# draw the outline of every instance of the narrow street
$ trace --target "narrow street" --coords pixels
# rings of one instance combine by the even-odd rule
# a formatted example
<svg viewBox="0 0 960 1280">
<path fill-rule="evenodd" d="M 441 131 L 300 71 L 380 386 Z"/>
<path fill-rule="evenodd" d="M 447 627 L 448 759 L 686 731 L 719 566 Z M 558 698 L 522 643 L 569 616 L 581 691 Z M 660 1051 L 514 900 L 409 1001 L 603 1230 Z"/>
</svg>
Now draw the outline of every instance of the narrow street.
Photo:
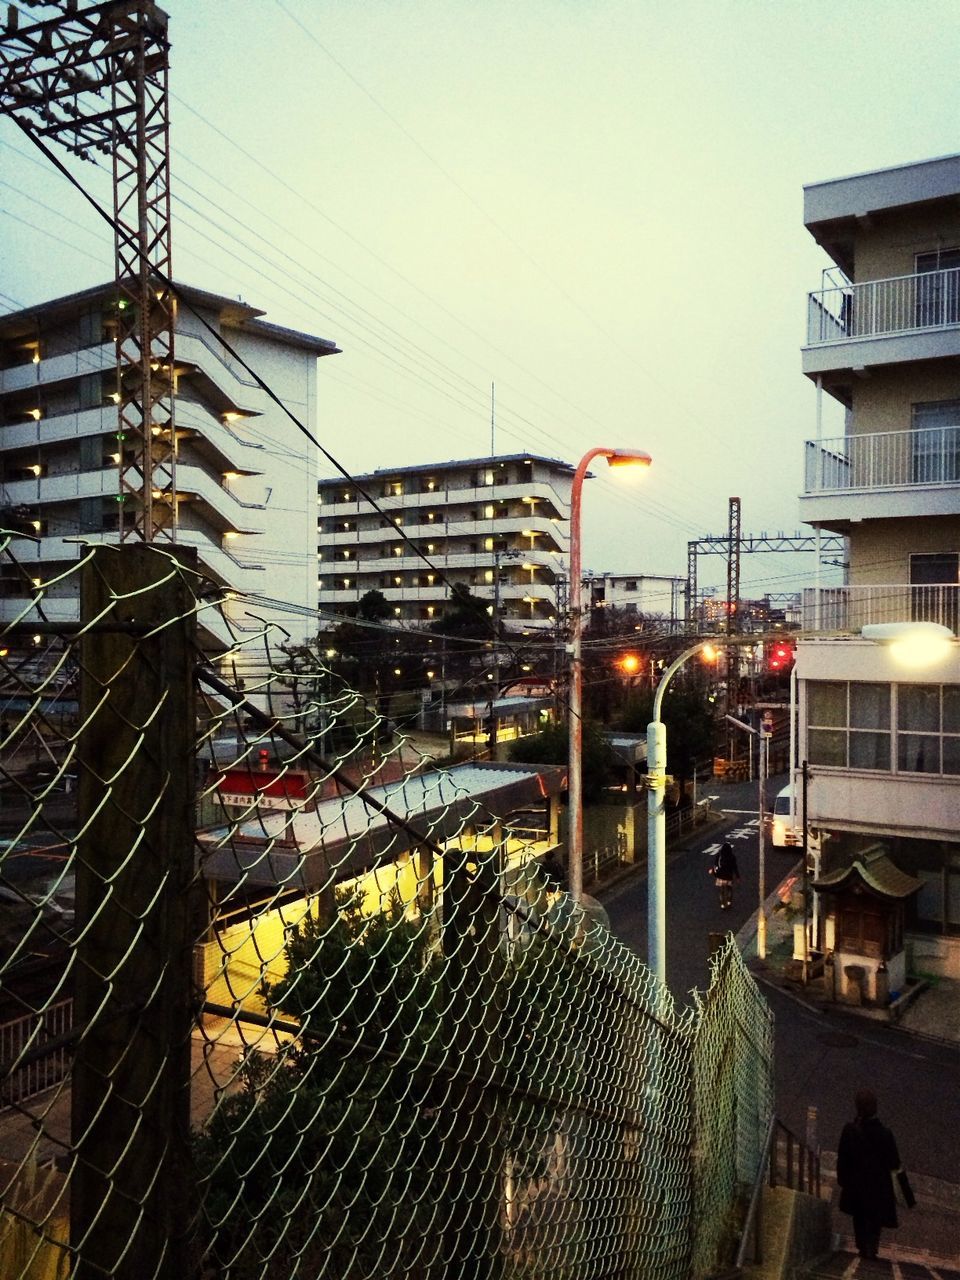
<svg viewBox="0 0 960 1280">
<path fill-rule="evenodd" d="M 794 995 L 764 982 L 762 989 L 775 1014 L 776 1102 L 778 1115 L 800 1137 L 807 1135 L 810 1122 L 816 1125 L 816 1140 L 826 1152 L 834 1151 L 841 1126 L 852 1116 L 854 1092 L 863 1085 L 875 1089 L 883 1118 L 894 1130 L 905 1166 L 913 1173 L 954 1183 L 958 1176 L 956 1135 L 960 1130 L 960 1092 L 956 1088 L 960 1046 L 931 1040 L 838 1009 L 825 1012 L 807 1006 Z M 667 942 L 668 982 L 677 1001 L 685 1002 L 692 987 L 707 988 L 710 932 L 737 932 L 749 919 L 758 904 L 758 867 L 756 783 L 713 788 L 725 820 L 689 847 L 668 855 L 667 900 L 668 935 Z M 646 879 L 639 875 L 616 886 L 602 899 L 614 933 L 646 956 Z M 708 875 L 709 853 L 725 835 L 735 847 L 741 876 L 731 911 L 721 911 L 713 881 Z M 792 852 L 767 847 L 766 886 L 769 895 L 797 863 Z M 770 781 L 768 801 L 784 783 L 779 777 Z"/>
</svg>

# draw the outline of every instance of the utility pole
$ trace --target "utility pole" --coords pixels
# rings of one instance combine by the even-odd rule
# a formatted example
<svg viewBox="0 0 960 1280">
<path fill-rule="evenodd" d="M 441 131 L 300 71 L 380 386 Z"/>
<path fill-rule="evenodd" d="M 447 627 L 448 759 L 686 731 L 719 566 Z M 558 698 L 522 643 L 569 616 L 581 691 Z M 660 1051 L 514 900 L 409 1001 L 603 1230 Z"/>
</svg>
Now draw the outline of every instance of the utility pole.
<svg viewBox="0 0 960 1280">
<path fill-rule="evenodd" d="M 726 607 L 726 629 L 728 634 L 739 630 L 741 506 L 740 497 L 730 497 L 729 502 Z M 726 697 L 726 712 L 733 715 L 738 709 L 739 663 L 739 650 L 734 646 L 728 646 L 726 652 L 727 678 Z"/>
<path fill-rule="evenodd" d="M 76 0 L 52 0 L 42 5 L 56 15 L 21 27 L 21 11 L 11 5 L 0 38 L 0 114 L 8 115 L 54 165 L 61 165 L 47 145 L 53 142 L 79 159 L 89 160 L 91 150 L 112 158 L 114 247 L 116 291 L 114 306 L 103 326 L 113 336 L 116 354 L 119 540 L 176 542 L 176 435 L 174 427 L 175 362 L 174 357 L 175 302 L 172 295 L 167 15 L 149 0 L 94 4 L 79 12 Z"/>
</svg>

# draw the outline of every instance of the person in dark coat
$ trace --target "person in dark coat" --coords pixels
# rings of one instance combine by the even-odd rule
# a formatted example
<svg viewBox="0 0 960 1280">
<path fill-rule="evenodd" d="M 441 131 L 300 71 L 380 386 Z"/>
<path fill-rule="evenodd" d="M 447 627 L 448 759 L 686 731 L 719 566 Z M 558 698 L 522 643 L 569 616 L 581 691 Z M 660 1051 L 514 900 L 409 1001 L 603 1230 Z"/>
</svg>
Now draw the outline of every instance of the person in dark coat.
<svg viewBox="0 0 960 1280">
<path fill-rule="evenodd" d="M 728 841 L 724 841 L 718 851 L 714 856 L 709 872 L 715 879 L 719 893 L 721 909 L 729 909 L 732 905 L 733 884 L 740 879 L 737 861 L 732 846 Z"/>
<path fill-rule="evenodd" d="M 898 1227 L 897 1209 L 891 1174 L 900 1167 L 900 1159 L 893 1133 L 877 1119 L 877 1098 L 870 1089 L 860 1089 L 855 1098 L 856 1118 L 844 1126 L 839 1143 L 837 1157 L 837 1182 L 841 1189 L 839 1207 L 842 1212 L 852 1215 L 855 1239 L 860 1256 L 869 1259 L 877 1259 L 881 1229 Z"/>
</svg>

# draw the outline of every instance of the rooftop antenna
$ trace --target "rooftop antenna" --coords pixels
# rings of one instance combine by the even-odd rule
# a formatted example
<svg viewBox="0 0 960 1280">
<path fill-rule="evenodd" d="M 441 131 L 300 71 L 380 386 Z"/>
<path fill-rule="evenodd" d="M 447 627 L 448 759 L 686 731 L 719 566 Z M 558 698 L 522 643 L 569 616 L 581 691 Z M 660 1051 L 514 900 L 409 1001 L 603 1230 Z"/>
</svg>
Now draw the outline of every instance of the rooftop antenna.
<svg viewBox="0 0 960 1280">
<path fill-rule="evenodd" d="M 490 429 L 490 455 L 492 459 L 495 455 L 495 382 L 491 382 L 491 406 Z"/>
</svg>

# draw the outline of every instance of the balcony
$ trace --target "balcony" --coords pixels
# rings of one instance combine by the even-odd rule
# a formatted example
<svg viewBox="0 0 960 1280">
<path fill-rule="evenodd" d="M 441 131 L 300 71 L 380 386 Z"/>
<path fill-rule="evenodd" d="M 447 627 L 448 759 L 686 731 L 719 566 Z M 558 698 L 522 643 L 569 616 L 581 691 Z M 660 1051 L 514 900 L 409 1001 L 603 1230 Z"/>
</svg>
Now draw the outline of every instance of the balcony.
<svg viewBox="0 0 960 1280">
<path fill-rule="evenodd" d="M 912 620 L 931 621 L 950 627 L 956 634 L 960 617 L 960 584 L 935 584 L 913 585 L 903 583 L 807 588 L 802 593 L 801 630 L 812 633 L 831 632 L 859 633 L 863 626 L 878 623 Z"/>
<path fill-rule="evenodd" d="M 808 294 L 807 344 L 803 353 L 803 370 L 809 375 L 910 360 L 929 359 L 960 354 L 960 267 L 852 284 L 845 282 Z"/>
<path fill-rule="evenodd" d="M 0 394 L 6 394 L 34 387 L 42 388 L 55 382 L 116 368 L 116 352 L 114 343 L 110 342 L 31 362 L 22 364 L 0 371 Z"/>
<path fill-rule="evenodd" d="M 801 519 L 830 527 L 853 520 L 956 514 L 960 487 L 960 425 L 922 428 L 895 432 L 855 434 L 805 443 L 805 481 L 801 504 Z"/>
</svg>

